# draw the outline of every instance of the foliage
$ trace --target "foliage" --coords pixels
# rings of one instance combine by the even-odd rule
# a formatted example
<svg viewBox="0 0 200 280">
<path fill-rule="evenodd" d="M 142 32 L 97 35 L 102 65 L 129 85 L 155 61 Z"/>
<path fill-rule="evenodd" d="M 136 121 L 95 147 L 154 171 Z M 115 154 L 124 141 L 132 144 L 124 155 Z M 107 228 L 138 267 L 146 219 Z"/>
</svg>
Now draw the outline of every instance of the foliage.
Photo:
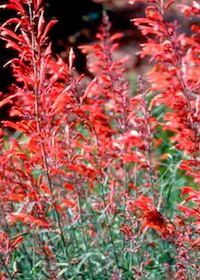
<svg viewBox="0 0 200 280">
<path fill-rule="evenodd" d="M 6 43 L 5 47 L 15 49 L 16 56 L 6 64 L 12 67 L 16 83 L 10 86 L 10 94 L 0 102 L 1 107 L 8 103 L 13 103 L 10 115 L 19 117 L 19 122 L 4 121 L 0 136 L 0 200 L 1 220 L 0 247 L 1 279 L 177 279 L 196 279 L 200 278 L 199 264 L 200 220 L 199 203 L 200 164 L 199 129 L 199 92 L 200 88 L 199 77 L 200 62 L 199 55 L 200 46 L 199 37 L 200 28 L 196 25 L 192 26 L 193 35 L 189 37 L 180 33 L 177 24 L 165 22 L 165 16 L 174 1 L 158 0 L 130 2 L 146 2 L 146 18 L 139 18 L 132 20 L 147 38 L 146 43 L 141 44 L 141 57 L 147 56 L 154 62 L 151 71 L 138 80 L 137 89 L 134 93 L 124 75 L 126 58 L 119 61 L 114 60 L 113 55 L 122 34 L 111 35 L 109 18 L 105 13 L 97 37 L 98 41 L 92 45 L 82 46 L 81 49 L 90 59 L 89 71 L 95 76 L 87 85 L 83 75 L 78 75 L 73 67 L 74 55 L 72 48 L 67 63 L 60 57 L 53 57 L 47 35 L 56 20 L 45 23 L 44 10 L 40 0 L 9 0 L 9 4 L 0 5 L 0 8 L 16 10 L 16 17 L 7 20 L 0 28 L 0 36 Z M 193 0 L 193 6 L 182 5 L 180 9 L 187 16 L 198 16 L 200 12 L 200 5 Z M 7 126 L 19 132 L 8 138 L 5 134 Z"/>
</svg>

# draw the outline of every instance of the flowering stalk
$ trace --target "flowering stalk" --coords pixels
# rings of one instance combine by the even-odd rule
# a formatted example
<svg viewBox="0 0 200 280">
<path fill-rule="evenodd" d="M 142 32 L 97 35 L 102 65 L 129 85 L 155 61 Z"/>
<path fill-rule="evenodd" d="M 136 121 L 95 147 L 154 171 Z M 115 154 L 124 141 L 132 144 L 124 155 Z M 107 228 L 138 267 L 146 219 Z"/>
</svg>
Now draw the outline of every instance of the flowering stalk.
<svg viewBox="0 0 200 280">
<path fill-rule="evenodd" d="M 37 55 L 41 53 L 39 48 L 37 48 L 36 39 L 34 33 L 35 26 L 34 19 L 35 16 L 36 19 L 39 15 L 36 9 L 32 10 L 32 5 L 36 8 L 33 3 L 32 1 L 28 1 L 28 6 L 30 22 L 31 32 L 31 46 L 32 56 L 34 75 L 35 85 L 34 89 L 35 101 L 35 114 L 37 127 L 37 131 L 38 135 L 42 135 L 42 132 L 40 124 L 39 106 L 40 94 L 38 84 L 41 83 L 39 75 L 40 69 L 38 69 L 38 65 L 41 65 L 42 59 L 43 58 Z M 44 164 L 46 177 L 47 178 L 48 186 L 52 194 L 52 196 L 56 218 L 60 232 L 61 239 L 63 244 L 64 252 L 65 250 L 66 257 L 71 267 L 71 265 L 69 259 L 69 254 L 67 249 L 67 245 L 65 241 L 65 237 L 64 237 L 61 223 L 58 211 L 54 203 L 55 199 L 53 194 L 53 190 L 52 185 L 49 174 L 48 162 L 46 153 L 43 140 L 41 136 L 40 141 L 40 142 Z M 41 49 L 41 47 L 43 46 L 38 43 Z M 33 16 L 33 12 L 34 14 L 34 18 Z"/>
</svg>

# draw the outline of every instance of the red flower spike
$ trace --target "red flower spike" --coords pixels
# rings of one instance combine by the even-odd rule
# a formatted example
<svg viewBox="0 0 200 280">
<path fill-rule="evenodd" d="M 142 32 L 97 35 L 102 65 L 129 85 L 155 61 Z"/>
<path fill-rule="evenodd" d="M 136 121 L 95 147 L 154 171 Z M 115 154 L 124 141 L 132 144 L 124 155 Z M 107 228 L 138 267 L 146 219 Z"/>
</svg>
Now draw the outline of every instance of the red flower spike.
<svg viewBox="0 0 200 280">
<path fill-rule="evenodd" d="M 7 215 L 7 218 L 8 222 L 12 224 L 18 221 L 19 221 L 27 225 L 36 226 L 40 226 L 45 228 L 49 228 L 52 227 L 48 224 L 36 218 L 31 215 L 24 213 L 11 213 Z"/>
<path fill-rule="evenodd" d="M 169 221 L 157 210 L 153 204 L 153 201 L 149 198 L 144 196 L 140 196 L 137 200 L 133 201 L 131 201 L 130 206 L 132 210 L 140 209 L 142 213 L 141 220 L 142 226 L 141 224 L 140 233 L 146 228 L 151 228 L 158 232 L 162 237 L 172 241 L 173 239 L 174 241 L 175 234 L 175 230 L 176 230 L 173 224 Z"/>
<path fill-rule="evenodd" d="M 23 236 L 19 236 L 19 238 L 18 236 L 12 244 L 13 249 L 15 249 L 19 246 L 17 245 L 20 244 L 23 240 Z"/>
</svg>

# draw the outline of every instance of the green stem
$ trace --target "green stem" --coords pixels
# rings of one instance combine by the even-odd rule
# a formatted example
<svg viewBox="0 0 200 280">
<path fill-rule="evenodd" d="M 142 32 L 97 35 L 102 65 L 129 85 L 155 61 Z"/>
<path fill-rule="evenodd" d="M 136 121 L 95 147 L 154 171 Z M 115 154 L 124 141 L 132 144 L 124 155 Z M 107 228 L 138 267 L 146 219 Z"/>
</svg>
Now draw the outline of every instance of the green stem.
<svg viewBox="0 0 200 280">
<path fill-rule="evenodd" d="M 106 221 L 107 225 L 110 238 L 110 241 L 112 245 L 113 249 L 114 256 L 117 268 L 119 269 L 119 264 L 116 251 L 114 241 L 112 234 L 111 227 L 110 227 L 108 215 L 107 214 L 105 209 L 105 215 L 106 219 Z M 105 199 L 104 186 L 102 183 L 101 185 L 102 193 L 102 197 L 104 205 L 105 208 L 107 207 Z M 105 180 L 105 184 L 107 183 L 107 180 Z M 108 175 L 107 178 L 108 180 Z"/>
<path fill-rule="evenodd" d="M 6 264 L 3 259 L 2 255 L 0 253 L 0 261 L 6 272 L 7 273 L 10 280 L 14 280 L 14 279 L 10 272 L 9 271 L 9 270 Z"/>
<path fill-rule="evenodd" d="M 90 268 L 91 279 L 95 279 L 94 278 L 92 267 L 91 261 L 89 255 L 89 249 L 87 243 L 87 242 L 83 228 L 83 218 L 81 208 L 81 204 L 80 197 L 78 192 L 77 185 L 75 187 L 77 197 L 78 207 L 79 214 L 80 218 L 81 225 L 81 229 L 83 240 L 85 246 L 86 252 L 88 255 L 88 260 Z"/>
</svg>

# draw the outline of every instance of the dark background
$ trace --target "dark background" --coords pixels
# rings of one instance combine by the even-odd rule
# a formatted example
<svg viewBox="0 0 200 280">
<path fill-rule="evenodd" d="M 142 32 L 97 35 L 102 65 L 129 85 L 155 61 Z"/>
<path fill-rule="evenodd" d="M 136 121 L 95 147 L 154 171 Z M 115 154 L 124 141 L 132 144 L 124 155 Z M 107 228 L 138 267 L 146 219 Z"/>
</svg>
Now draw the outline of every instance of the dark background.
<svg viewBox="0 0 200 280">
<path fill-rule="evenodd" d="M 60 54 L 63 58 L 67 57 L 67 52 L 70 47 L 73 46 L 76 53 L 75 67 L 79 73 L 87 73 L 86 64 L 86 60 L 84 56 L 78 48 L 79 45 L 92 42 L 95 38 L 95 35 L 101 22 L 102 16 L 102 12 L 105 7 L 101 4 L 95 3 L 91 0 L 44 0 L 43 4 L 45 7 L 45 17 L 48 22 L 51 19 L 57 19 L 58 23 L 53 27 L 49 34 L 50 39 L 53 43 L 53 54 Z M 141 5 L 137 5 L 132 8 L 128 7 L 129 8 L 115 9 L 115 8 L 107 10 L 110 20 L 112 23 L 112 31 L 117 32 L 122 31 L 124 34 L 123 41 L 126 43 L 131 40 L 140 40 L 142 35 L 135 29 L 129 19 L 139 14 L 143 17 L 143 9 Z M 8 60 L 14 56 L 13 50 L 5 49 L 4 44 L 0 39 L 0 91 L 6 93 L 12 82 L 12 77 L 11 69 L 8 67 L 4 68 L 3 66 Z M 7 19 L 15 15 L 15 13 L 9 10 L 4 10 L 0 9 L 0 25 Z"/>
</svg>

